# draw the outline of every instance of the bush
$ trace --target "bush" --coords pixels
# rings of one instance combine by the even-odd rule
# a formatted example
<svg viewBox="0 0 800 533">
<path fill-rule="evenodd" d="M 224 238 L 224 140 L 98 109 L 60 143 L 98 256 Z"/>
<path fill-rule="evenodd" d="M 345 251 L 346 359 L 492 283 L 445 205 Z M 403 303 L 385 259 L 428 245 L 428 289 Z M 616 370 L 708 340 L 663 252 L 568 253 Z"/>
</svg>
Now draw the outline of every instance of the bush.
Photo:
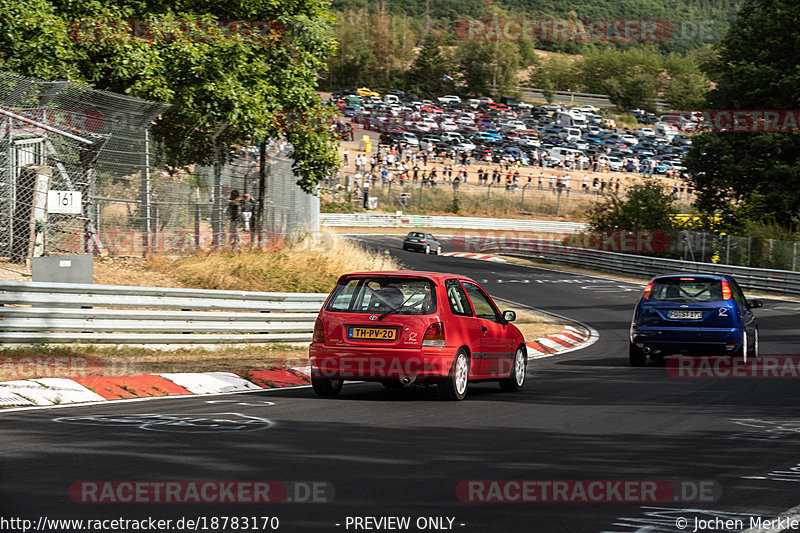
<svg viewBox="0 0 800 533">
<path fill-rule="evenodd" d="M 586 213 L 591 228 L 596 231 L 609 230 L 671 230 L 675 227 L 672 217 L 676 212 L 673 203 L 672 195 L 664 191 L 663 187 L 656 180 L 651 178 L 640 184 L 634 185 L 628 193 L 626 199 L 614 194 L 589 208 Z"/>
</svg>

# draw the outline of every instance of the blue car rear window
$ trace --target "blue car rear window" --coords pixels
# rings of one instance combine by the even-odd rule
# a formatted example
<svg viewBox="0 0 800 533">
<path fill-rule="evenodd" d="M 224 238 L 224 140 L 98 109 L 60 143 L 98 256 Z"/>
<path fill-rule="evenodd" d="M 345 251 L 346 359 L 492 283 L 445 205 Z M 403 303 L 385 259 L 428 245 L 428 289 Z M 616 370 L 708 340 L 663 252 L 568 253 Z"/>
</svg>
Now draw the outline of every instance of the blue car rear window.
<svg viewBox="0 0 800 533">
<path fill-rule="evenodd" d="M 707 302 L 722 301 L 723 299 L 721 282 L 719 280 L 699 278 L 670 278 L 656 281 L 648 299 L 657 301 L 690 303 L 695 302 Z"/>
</svg>

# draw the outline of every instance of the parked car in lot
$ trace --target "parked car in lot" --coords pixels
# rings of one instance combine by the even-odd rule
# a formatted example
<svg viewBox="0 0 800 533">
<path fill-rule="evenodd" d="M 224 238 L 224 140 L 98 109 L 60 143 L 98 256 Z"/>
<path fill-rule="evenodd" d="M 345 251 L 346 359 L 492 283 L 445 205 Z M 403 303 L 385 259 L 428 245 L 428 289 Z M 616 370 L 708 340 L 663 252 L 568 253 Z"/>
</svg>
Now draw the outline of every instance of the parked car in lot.
<svg viewBox="0 0 800 533">
<path fill-rule="evenodd" d="M 733 276 L 691 273 L 659 276 L 649 282 L 635 308 L 630 328 L 629 361 L 632 366 L 644 366 L 648 357 L 659 359 L 674 354 L 699 355 L 728 355 L 741 358 L 746 362 L 748 357 L 758 357 L 758 327 L 751 309 L 762 307 L 762 302 L 758 300 L 747 300 Z"/>
<path fill-rule="evenodd" d="M 620 157 L 608 155 L 602 155 L 597 159 L 601 162 L 604 162 L 608 167 L 609 170 L 614 171 L 622 171 L 623 161 Z"/>
<path fill-rule="evenodd" d="M 584 113 L 589 113 L 594 114 L 599 112 L 601 110 L 597 107 L 592 105 L 586 104 L 577 107 L 576 109 Z"/>
<path fill-rule="evenodd" d="M 691 146 L 692 142 L 691 138 L 687 135 L 683 134 L 678 134 L 673 137 L 671 143 L 676 146 Z"/>
<path fill-rule="evenodd" d="M 419 140 L 413 133 L 405 131 L 390 131 L 379 134 L 379 144 L 386 144 L 390 145 L 395 144 L 401 144 L 418 147 L 419 145 Z"/>
<path fill-rule="evenodd" d="M 412 231 L 407 234 L 403 241 L 403 250 L 409 250 L 422 251 L 428 254 L 433 253 L 437 255 L 441 253 L 441 244 L 431 233 L 418 232 Z"/>
<path fill-rule="evenodd" d="M 477 381 L 498 381 L 503 391 L 521 391 L 526 379 L 527 351 L 522 334 L 512 323 L 516 317 L 514 311 L 500 311 L 492 299 L 476 281 L 460 275 L 406 271 L 352 273 L 340 277 L 316 319 L 309 355 L 313 389 L 318 396 L 329 397 L 338 395 L 345 380 L 376 381 L 391 389 L 412 385 L 436 385 L 441 399 L 462 400 L 466 396 L 469 383 Z"/>
<path fill-rule="evenodd" d="M 421 138 L 419 142 L 419 148 L 422 150 L 428 150 L 429 148 L 433 149 L 438 143 L 443 142 L 438 137 L 430 136 L 426 136 Z"/>
<path fill-rule="evenodd" d="M 584 153 L 579 150 L 559 147 L 555 147 L 548 152 L 548 157 L 556 161 L 567 160 L 573 161 L 576 156 L 582 165 L 588 165 L 590 159 Z"/>
</svg>

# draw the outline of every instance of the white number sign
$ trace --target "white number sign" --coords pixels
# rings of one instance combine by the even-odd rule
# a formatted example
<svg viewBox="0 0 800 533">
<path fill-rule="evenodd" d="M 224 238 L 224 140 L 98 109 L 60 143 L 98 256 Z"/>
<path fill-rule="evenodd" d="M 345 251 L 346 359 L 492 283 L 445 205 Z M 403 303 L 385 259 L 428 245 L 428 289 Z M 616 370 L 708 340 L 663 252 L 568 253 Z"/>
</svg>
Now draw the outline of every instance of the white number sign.
<svg viewBox="0 0 800 533">
<path fill-rule="evenodd" d="M 48 193 L 48 213 L 79 214 L 82 212 L 82 193 L 79 191 L 62 191 L 50 190 Z"/>
</svg>

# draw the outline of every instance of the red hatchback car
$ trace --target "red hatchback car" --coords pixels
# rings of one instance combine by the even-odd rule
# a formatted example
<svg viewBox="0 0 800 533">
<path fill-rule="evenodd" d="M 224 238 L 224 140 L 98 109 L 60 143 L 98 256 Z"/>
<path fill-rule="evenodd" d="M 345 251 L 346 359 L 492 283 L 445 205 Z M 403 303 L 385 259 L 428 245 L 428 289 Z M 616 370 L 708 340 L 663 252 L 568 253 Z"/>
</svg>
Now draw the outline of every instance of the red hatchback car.
<svg viewBox="0 0 800 533">
<path fill-rule="evenodd" d="M 335 397 L 341 390 L 344 380 L 378 381 L 388 388 L 398 388 L 408 385 L 437 385 L 440 397 L 453 400 L 464 400 L 469 381 L 498 381 L 503 391 L 519 391 L 524 387 L 527 362 L 527 351 L 522 334 L 511 322 L 516 318 L 514 311 L 500 312 L 491 298 L 473 279 L 458 275 L 410 271 L 355 272 L 342 276 L 322 308 L 316 321 L 309 351 L 313 388 L 318 396 Z"/>
</svg>

